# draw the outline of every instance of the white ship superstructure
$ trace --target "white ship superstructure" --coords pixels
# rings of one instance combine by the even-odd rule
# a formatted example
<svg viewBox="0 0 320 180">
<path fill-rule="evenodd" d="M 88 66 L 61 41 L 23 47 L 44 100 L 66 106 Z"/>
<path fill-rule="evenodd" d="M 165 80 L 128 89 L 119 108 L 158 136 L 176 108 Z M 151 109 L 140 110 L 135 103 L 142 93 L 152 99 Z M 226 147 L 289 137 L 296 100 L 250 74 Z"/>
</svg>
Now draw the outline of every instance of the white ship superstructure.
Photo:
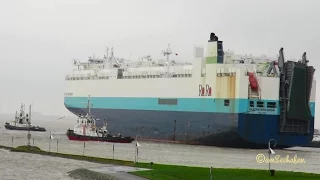
<svg viewBox="0 0 320 180">
<path fill-rule="evenodd" d="M 29 127 L 29 120 L 30 122 L 30 126 L 32 126 L 31 121 L 31 117 L 29 117 L 28 113 L 25 112 L 25 106 L 22 102 L 20 109 L 20 110 L 19 114 L 16 110 L 15 119 L 15 120 L 11 122 L 10 121 L 10 125 L 16 126 L 19 127 Z"/>
<path fill-rule="evenodd" d="M 230 134 L 251 143 L 260 144 L 266 143 L 270 137 L 286 139 L 282 145 L 300 144 L 312 140 L 312 136 L 303 136 L 298 134 L 307 134 L 313 132 L 313 128 L 315 101 L 315 81 L 313 77 L 314 68 L 307 65 L 306 53 L 299 62 L 285 61 L 282 48 L 279 52 L 279 58 L 257 57 L 251 55 L 239 56 L 230 51 L 224 51 L 222 42 L 212 33 L 207 46 L 206 56 L 204 56 L 204 48 L 198 47 L 194 48 L 194 59 L 190 62 L 186 63 L 170 60 L 171 51 L 170 47 L 162 53 L 167 57 L 162 60 L 153 60 L 150 55 L 144 57 L 137 61 L 130 61 L 115 57 L 112 49 L 109 57 L 108 52 L 102 59 L 96 58 L 89 58 L 88 62 L 73 61 L 75 68 L 72 73 L 66 76 L 65 105 L 70 111 L 77 114 L 86 110 L 81 103 L 90 94 L 95 105 L 92 110 L 100 119 L 108 118 L 110 126 L 109 131 L 122 131 L 131 136 L 139 134 L 146 139 L 182 141 L 205 144 L 218 141 L 215 135 L 224 134 Z M 284 100 L 294 98 L 291 94 L 295 94 L 296 99 L 291 102 L 302 104 L 301 115 L 293 114 L 297 106 Z M 296 90 L 297 86 L 305 86 L 300 96 Z M 284 85 L 285 81 L 291 86 Z M 297 77 L 299 73 L 301 78 Z"/>
</svg>

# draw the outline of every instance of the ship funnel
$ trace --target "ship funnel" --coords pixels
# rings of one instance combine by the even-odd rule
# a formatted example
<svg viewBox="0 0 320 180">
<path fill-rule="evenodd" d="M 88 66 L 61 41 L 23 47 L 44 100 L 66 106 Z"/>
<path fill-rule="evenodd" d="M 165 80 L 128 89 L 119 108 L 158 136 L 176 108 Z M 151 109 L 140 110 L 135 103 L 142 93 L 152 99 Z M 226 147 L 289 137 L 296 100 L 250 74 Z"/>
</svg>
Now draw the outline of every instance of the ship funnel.
<svg viewBox="0 0 320 180">
<path fill-rule="evenodd" d="M 210 40 L 208 42 L 218 41 L 218 37 L 214 34 L 216 33 L 211 33 L 210 36 Z"/>
<path fill-rule="evenodd" d="M 210 38 L 208 41 L 207 49 L 206 64 L 223 64 L 224 62 L 224 58 L 223 43 L 222 41 L 218 41 L 218 37 L 214 34 L 216 33 L 212 33 L 210 34 Z"/>
<path fill-rule="evenodd" d="M 302 64 L 306 64 L 306 66 L 308 62 L 309 62 L 306 57 L 306 52 L 304 52 L 302 56 Z"/>
</svg>

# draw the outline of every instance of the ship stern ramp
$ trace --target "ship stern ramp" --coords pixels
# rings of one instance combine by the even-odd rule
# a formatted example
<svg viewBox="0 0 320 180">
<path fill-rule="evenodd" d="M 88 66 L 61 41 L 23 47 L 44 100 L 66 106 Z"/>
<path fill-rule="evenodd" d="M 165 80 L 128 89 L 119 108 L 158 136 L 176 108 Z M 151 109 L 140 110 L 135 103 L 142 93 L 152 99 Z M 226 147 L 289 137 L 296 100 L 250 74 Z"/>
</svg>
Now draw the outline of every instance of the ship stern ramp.
<svg viewBox="0 0 320 180">
<path fill-rule="evenodd" d="M 312 66 L 308 66 L 306 60 L 303 60 L 305 57 L 305 53 L 303 56 L 302 61 L 296 62 L 290 61 L 284 62 L 283 49 L 281 47 L 278 63 L 278 67 L 280 72 L 279 76 L 260 77 L 256 77 L 260 88 L 260 98 L 253 98 L 249 95 L 247 111 L 239 114 L 238 127 L 239 132 L 242 138 L 251 143 L 267 147 L 267 145 L 270 139 L 275 139 L 277 142 L 277 147 L 286 147 L 301 146 L 309 144 L 313 139 L 315 108 L 315 93 L 316 81 L 312 78 L 315 70 Z M 250 90 L 250 80 L 249 82 L 249 92 Z"/>
</svg>

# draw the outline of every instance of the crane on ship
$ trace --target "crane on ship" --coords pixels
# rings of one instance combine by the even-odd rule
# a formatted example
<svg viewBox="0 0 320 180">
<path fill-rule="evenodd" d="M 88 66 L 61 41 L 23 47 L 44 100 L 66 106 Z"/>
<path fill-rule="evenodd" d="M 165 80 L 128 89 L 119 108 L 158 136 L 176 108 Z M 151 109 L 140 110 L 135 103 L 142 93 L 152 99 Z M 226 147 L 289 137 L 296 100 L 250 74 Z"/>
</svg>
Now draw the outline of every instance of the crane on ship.
<svg viewBox="0 0 320 180">
<path fill-rule="evenodd" d="M 169 57 L 172 53 L 171 49 L 170 44 L 168 44 L 168 48 L 167 49 L 162 51 L 162 53 L 164 56 L 168 56 L 166 58 L 166 63 L 169 63 Z M 175 53 L 176 56 L 179 54 Z"/>
</svg>

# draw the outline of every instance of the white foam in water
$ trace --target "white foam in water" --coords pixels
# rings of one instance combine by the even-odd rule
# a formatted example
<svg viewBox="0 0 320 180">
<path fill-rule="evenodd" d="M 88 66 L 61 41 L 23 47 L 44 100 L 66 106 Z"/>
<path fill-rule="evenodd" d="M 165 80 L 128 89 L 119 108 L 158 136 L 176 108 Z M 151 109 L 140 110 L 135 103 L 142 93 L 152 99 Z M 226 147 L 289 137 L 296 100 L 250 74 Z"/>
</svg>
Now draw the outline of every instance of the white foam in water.
<svg viewBox="0 0 320 180">
<path fill-rule="evenodd" d="M 313 141 L 320 141 L 320 136 L 315 136 L 313 139 Z"/>
</svg>

